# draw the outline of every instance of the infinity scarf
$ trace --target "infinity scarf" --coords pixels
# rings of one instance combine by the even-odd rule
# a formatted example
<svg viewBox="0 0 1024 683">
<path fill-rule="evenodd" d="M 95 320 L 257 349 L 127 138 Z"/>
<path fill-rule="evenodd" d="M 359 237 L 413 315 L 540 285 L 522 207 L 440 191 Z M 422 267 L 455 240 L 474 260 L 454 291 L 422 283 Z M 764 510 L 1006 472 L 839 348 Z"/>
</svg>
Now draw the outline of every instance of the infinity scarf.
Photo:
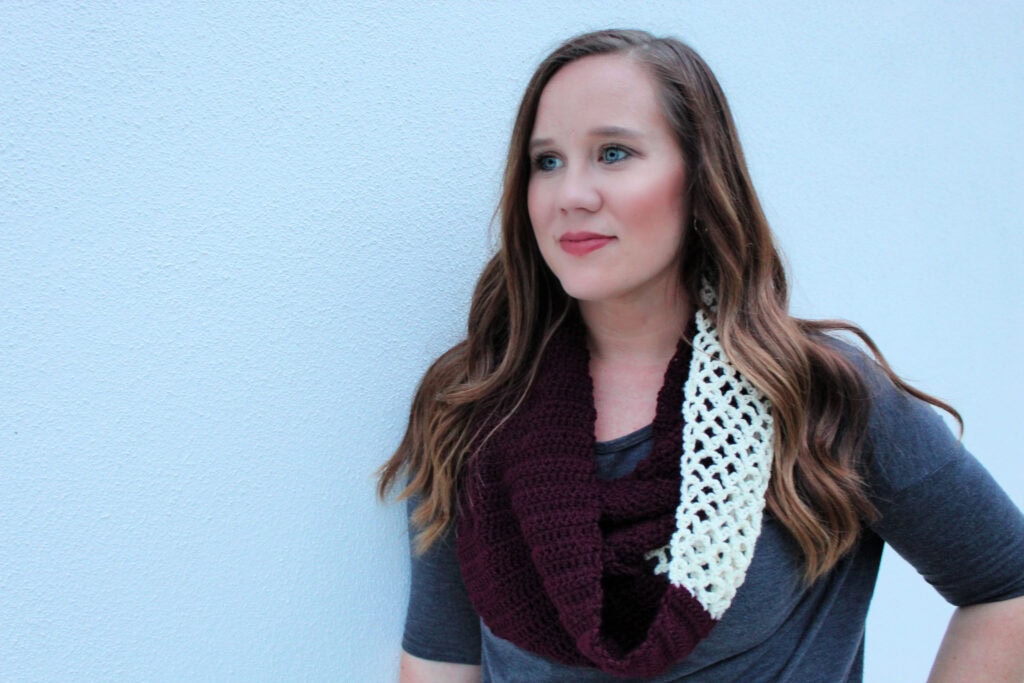
<svg viewBox="0 0 1024 683">
<path fill-rule="evenodd" d="M 713 298 L 704 292 L 706 308 L 697 312 L 692 346 L 681 339 L 658 394 L 651 453 L 626 477 L 600 482 L 595 471 L 595 412 L 584 326 L 578 320 L 563 322 L 544 351 L 536 380 L 516 413 L 467 460 L 457 523 L 457 556 L 471 603 L 492 633 L 526 650 L 568 665 L 596 668 L 620 677 L 654 677 L 685 658 L 720 620 L 745 577 L 760 532 L 765 493 L 771 469 L 773 429 L 768 400 L 727 362 L 712 322 Z"/>
</svg>

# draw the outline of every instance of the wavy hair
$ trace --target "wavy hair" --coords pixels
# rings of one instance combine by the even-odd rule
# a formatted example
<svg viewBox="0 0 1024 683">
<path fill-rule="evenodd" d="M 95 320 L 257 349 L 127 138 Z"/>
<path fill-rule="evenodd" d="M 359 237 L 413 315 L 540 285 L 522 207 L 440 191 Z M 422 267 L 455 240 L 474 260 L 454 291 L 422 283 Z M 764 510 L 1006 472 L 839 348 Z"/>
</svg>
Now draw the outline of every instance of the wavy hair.
<svg viewBox="0 0 1024 683">
<path fill-rule="evenodd" d="M 527 188 L 531 172 L 528 147 L 541 94 L 552 77 L 565 65 L 592 55 L 623 54 L 647 68 L 657 81 L 663 114 L 673 130 L 686 164 L 691 215 L 685 226 L 679 268 L 681 286 L 693 305 L 700 305 L 701 277 L 708 277 L 716 290 L 718 306 L 714 317 L 722 345 L 731 362 L 771 400 L 776 427 L 775 457 L 767 497 L 768 510 L 800 544 L 808 581 L 826 573 L 856 542 L 864 521 L 877 517 L 860 474 L 870 402 L 869 390 L 855 367 L 828 339 L 827 332 L 844 331 L 861 338 L 888 377 L 899 388 L 960 418 L 951 406 L 912 387 L 895 375 L 867 334 L 848 322 L 802 320 L 790 316 L 785 268 L 750 178 L 733 119 L 721 88 L 708 66 L 694 50 L 674 38 L 659 38 L 642 31 L 610 30 L 578 35 L 560 46 L 539 65 L 524 93 L 512 131 L 499 208 L 501 246 L 485 267 L 473 294 L 465 339 L 443 354 L 426 372 L 413 401 L 407 430 L 397 450 L 379 470 L 378 493 L 384 497 L 404 473 L 409 480 L 400 497 L 418 496 L 413 522 L 420 530 L 416 545 L 422 552 L 438 539 L 455 517 L 461 471 L 481 429 L 511 415 L 529 388 L 548 339 L 574 304 L 541 258 L 527 211 Z"/>
</svg>

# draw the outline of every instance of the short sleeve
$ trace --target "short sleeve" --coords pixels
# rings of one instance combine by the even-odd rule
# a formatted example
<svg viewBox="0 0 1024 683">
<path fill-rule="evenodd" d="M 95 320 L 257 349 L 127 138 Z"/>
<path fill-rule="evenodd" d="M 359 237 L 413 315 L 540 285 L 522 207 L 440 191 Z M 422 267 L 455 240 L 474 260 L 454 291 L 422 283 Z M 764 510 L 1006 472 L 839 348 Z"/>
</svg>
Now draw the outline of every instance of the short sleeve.
<svg viewBox="0 0 1024 683">
<path fill-rule="evenodd" d="M 871 527 L 922 575 L 948 601 L 958 606 L 1003 600 L 1024 595 L 1024 515 L 980 463 L 962 446 L 933 407 L 897 389 L 874 363 L 862 357 L 858 363 L 865 372 L 872 395 L 869 441 L 868 487 L 881 516 Z"/>
<path fill-rule="evenodd" d="M 450 530 L 421 555 L 411 551 L 411 578 L 410 595 L 403 637 L 403 650 L 412 655 L 426 660 L 464 664 L 480 665 L 480 620 L 471 605 L 461 577 L 455 552 L 454 534 Z M 419 501 L 410 498 L 407 509 L 411 513 Z M 415 535 L 415 530 L 410 523 L 410 545 Z"/>
</svg>

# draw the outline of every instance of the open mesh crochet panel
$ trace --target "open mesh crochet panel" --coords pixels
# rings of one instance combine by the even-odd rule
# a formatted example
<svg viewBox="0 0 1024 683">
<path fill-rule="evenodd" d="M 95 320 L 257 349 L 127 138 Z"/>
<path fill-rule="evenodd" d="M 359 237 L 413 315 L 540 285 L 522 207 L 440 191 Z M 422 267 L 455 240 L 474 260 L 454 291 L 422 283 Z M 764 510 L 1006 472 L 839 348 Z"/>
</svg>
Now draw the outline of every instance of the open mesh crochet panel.
<svg viewBox="0 0 1024 683">
<path fill-rule="evenodd" d="M 724 614 L 745 577 L 761 527 L 765 493 L 771 473 L 773 425 L 769 402 L 758 389 L 728 364 L 715 329 L 705 311 L 697 311 L 697 326 L 689 375 L 684 388 L 684 417 L 681 498 L 676 514 L 676 529 L 668 545 L 649 552 L 647 557 L 656 560 L 655 573 L 668 574 L 669 582 L 692 593 L 716 621 Z"/>
</svg>

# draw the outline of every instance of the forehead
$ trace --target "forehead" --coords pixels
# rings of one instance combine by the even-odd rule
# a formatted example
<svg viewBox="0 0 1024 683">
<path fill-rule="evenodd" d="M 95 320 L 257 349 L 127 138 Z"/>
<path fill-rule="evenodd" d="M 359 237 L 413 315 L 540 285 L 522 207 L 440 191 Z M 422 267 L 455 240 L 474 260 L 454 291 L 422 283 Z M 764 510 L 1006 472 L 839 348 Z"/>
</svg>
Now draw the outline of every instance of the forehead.
<svg viewBox="0 0 1024 683">
<path fill-rule="evenodd" d="M 652 127 L 662 130 L 669 129 L 661 110 L 655 79 L 646 68 L 631 58 L 621 54 L 588 56 L 567 65 L 554 75 L 542 91 L 534 125 L 534 133 L 545 136 L 571 129 L 587 129 L 593 126 L 616 125 L 630 127 Z"/>
</svg>

